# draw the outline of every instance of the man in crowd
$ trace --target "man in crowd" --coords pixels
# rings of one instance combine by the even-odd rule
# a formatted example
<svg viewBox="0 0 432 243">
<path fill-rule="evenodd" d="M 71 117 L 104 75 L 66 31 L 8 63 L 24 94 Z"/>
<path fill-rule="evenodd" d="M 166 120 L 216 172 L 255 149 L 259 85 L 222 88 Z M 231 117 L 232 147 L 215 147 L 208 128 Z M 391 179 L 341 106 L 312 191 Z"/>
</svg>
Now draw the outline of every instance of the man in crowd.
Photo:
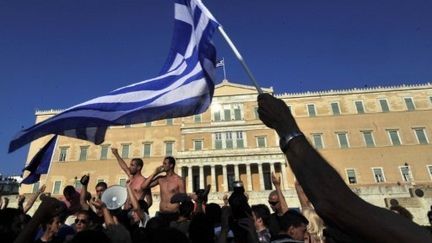
<svg viewBox="0 0 432 243">
<path fill-rule="evenodd" d="M 432 242 L 432 237 L 427 231 L 409 220 L 386 209 L 377 207 L 366 202 L 353 193 L 337 172 L 310 144 L 301 131 L 285 102 L 268 94 L 260 94 L 258 98 L 259 116 L 263 123 L 277 132 L 280 138 L 280 147 L 287 157 L 289 164 L 299 183 L 320 217 L 328 224 L 363 242 Z M 366 223 L 373 221 L 373 225 Z"/>
<path fill-rule="evenodd" d="M 158 216 L 160 217 L 164 224 L 168 224 L 172 221 L 176 220 L 178 216 L 179 204 L 177 203 L 171 203 L 172 196 L 178 193 L 185 193 L 185 184 L 183 178 L 174 172 L 176 162 L 174 157 L 170 156 L 164 158 L 162 166 L 158 167 L 143 183 L 140 187 L 145 190 L 149 188 L 154 186 L 159 185 L 160 189 L 160 200 L 159 211 Z M 166 172 L 166 175 L 162 176 L 158 176 L 161 172 Z"/>
<path fill-rule="evenodd" d="M 307 229 L 308 221 L 302 214 L 294 210 L 288 210 L 284 215 L 279 218 L 280 230 L 279 234 L 274 236 L 272 239 L 272 243 L 287 242 L 303 242 L 305 234 Z"/>
<path fill-rule="evenodd" d="M 139 158 L 135 158 L 131 159 L 129 167 L 127 165 L 125 161 L 121 157 L 118 152 L 118 148 L 112 148 L 112 153 L 116 158 L 118 163 L 122 170 L 126 173 L 129 178 L 130 182 L 133 192 L 138 200 L 144 199 L 147 203 L 149 208 L 152 204 L 152 197 L 150 188 L 143 190 L 141 186 L 145 179 L 141 172 L 143 167 L 143 160 Z"/>
<path fill-rule="evenodd" d="M 107 184 L 105 182 L 101 181 L 102 182 L 98 182 L 95 187 L 96 195 L 98 199 L 101 199 L 101 197 L 103 193 L 107 188 Z"/>
<path fill-rule="evenodd" d="M 257 204 L 259 205 L 254 205 L 251 207 L 252 211 L 252 215 L 254 222 L 255 227 L 258 237 L 259 242 L 262 243 L 269 243 L 271 238 L 271 235 L 269 230 L 268 227 L 270 216 L 270 211 L 266 205 L 262 204 Z"/>
<path fill-rule="evenodd" d="M 284 196 L 282 192 L 281 185 L 280 177 L 275 177 L 277 176 L 273 173 L 271 178 L 276 190 L 272 191 L 269 195 L 268 201 L 270 206 L 274 213 L 270 215 L 268 228 L 269 228 L 271 235 L 276 235 L 278 234 L 280 230 L 279 223 L 279 217 L 280 217 L 285 214 L 288 210 L 288 206 Z"/>
</svg>

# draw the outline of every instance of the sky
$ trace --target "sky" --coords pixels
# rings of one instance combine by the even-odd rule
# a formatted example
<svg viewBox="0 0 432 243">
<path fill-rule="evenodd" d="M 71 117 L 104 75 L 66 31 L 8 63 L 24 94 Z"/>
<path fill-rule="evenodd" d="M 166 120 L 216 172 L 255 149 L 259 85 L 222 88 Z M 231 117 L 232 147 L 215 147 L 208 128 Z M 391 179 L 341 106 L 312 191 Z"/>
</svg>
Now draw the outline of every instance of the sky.
<svg viewBox="0 0 432 243">
<path fill-rule="evenodd" d="M 166 0 L 0 0 L 0 107 L 1 111 L 0 128 L 0 173 L 4 175 L 19 175 L 27 158 L 28 145 L 8 155 L 7 151 L 9 142 L 18 131 L 34 124 L 36 110 L 64 109 L 129 84 L 155 77 L 163 66 L 170 46 L 173 23 L 173 2 Z M 274 88 L 275 93 L 310 91 L 426 83 L 432 80 L 432 0 L 367 0 L 357 1 L 335 0 L 326 1 L 318 0 L 204 0 L 205 4 L 222 25 L 241 53 L 261 86 Z M 232 52 L 220 34 L 216 32 L 214 40 L 219 57 L 225 59 L 227 78 L 232 82 L 250 85 L 250 81 Z M 223 71 L 218 69 L 217 82 L 223 80 Z"/>
</svg>

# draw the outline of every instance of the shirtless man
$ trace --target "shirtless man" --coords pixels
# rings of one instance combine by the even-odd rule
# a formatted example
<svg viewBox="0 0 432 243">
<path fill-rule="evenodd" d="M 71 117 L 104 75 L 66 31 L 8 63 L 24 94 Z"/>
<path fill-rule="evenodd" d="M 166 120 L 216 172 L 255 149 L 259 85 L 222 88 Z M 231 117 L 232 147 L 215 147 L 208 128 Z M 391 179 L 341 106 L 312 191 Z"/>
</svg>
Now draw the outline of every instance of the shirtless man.
<svg viewBox="0 0 432 243">
<path fill-rule="evenodd" d="M 174 169 L 176 161 L 172 156 L 169 156 L 164 158 L 162 166 L 159 167 L 145 180 L 141 186 L 142 189 L 146 189 L 158 185 L 160 186 L 160 198 L 159 215 L 164 222 L 169 224 L 170 221 L 175 221 L 178 215 L 179 205 L 176 203 L 174 204 L 170 202 L 172 196 L 178 193 L 185 193 L 185 184 L 183 178 L 178 175 L 174 172 Z M 165 176 L 155 177 L 163 172 L 167 172 Z"/>
<path fill-rule="evenodd" d="M 112 148 L 112 153 L 116 158 L 122 170 L 126 173 L 130 180 L 130 184 L 137 199 L 137 200 L 144 199 L 148 205 L 149 208 L 152 204 L 152 197 L 150 188 L 143 190 L 141 185 L 146 179 L 141 173 L 143 166 L 143 161 L 139 158 L 135 158 L 131 159 L 129 168 L 126 163 L 120 156 L 117 148 Z"/>
</svg>

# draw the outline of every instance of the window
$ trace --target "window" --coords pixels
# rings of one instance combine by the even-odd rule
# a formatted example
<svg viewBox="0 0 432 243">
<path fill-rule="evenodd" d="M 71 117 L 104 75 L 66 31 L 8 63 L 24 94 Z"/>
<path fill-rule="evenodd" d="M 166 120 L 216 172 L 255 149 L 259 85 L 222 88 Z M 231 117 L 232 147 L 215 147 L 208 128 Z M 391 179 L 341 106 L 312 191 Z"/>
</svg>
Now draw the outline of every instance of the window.
<svg viewBox="0 0 432 243">
<path fill-rule="evenodd" d="M 129 158 L 129 152 L 130 144 L 122 144 L 121 147 L 122 145 L 122 151 L 121 156 L 124 160 L 125 159 Z"/>
<path fill-rule="evenodd" d="M 152 123 L 151 122 L 147 122 L 146 121 L 145 126 L 150 127 Z"/>
<path fill-rule="evenodd" d="M 391 142 L 393 146 L 397 146 L 401 145 L 401 143 L 398 130 L 388 130 L 389 137 Z"/>
<path fill-rule="evenodd" d="M 315 105 L 313 104 L 309 104 L 307 105 L 308 115 L 311 117 L 315 117 L 316 115 Z"/>
<path fill-rule="evenodd" d="M 195 115 L 194 118 L 194 122 L 197 123 L 201 123 L 202 119 L 202 118 L 201 114 L 197 114 L 199 115 Z"/>
<path fill-rule="evenodd" d="M 224 120 L 226 121 L 230 121 L 231 119 L 231 111 L 228 107 L 224 107 Z"/>
<path fill-rule="evenodd" d="M 101 150 L 100 159 L 102 160 L 106 160 L 108 156 L 108 150 L 110 145 L 101 145 Z"/>
<path fill-rule="evenodd" d="M 413 99 L 410 97 L 406 97 L 405 99 L 404 97 L 405 104 L 408 111 L 412 111 L 415 110 L 415 107 Z"/>
<path fill-rule="evenodd" d="M 80 154 L 79 159 L 80 161 L 84 161 L 87 160 L 87 155 L 89 146 L 80 146 Z"/>
<path fill-rule="evenodd" d="M 340 111 L 339 104 L 340 103 L 335 102 L 331 103 L 331 107 L 333 115 L 340 115 Z"/>
<path fill-rule="evenodd" d="M 356 174 L 355 169 L 346 169 L 347 178 L 349 183 L 350 184 L 356 184 L 357 182 Z"/>
<path fill-rule="evenodd" d="M 226 148 L 230 148 L 229 149 L 233 148 L 233 143 L 232 134 L 231 132 L 227 132 L 225 133 L 226 137 Z"/>
<path fill-rule="evenodd" d="M 61 185 L 61 181 L 55 181 L 53 187 L 53 194 L 58 194 L 60 193 Z"/>
<path fill-rule="evenodd" d="M 419 144 L 429 144 L 428 139 L 426 135 L 425 130 L 424 128 L 414 128 L 414 132 L 417 138 Z"/>
<path fill-rule="evenodd" d="M 218 133 L 215 133 L 215 149 L 222 149 L 222 135 L 219 131 Z"/>
<path fill-rule="evenodd" d="M 427 165 L 427 169 L 430 177 L 432 180 L 432 165 Z"/>
<path fill-rule="evenodd" d="M 381 99 L 379 100 L 382 112 L 389 112 L 389 107 L 388 103 L 386 99 Z"/>
<path fill-rule="evenodd" d="M 355 104 L 358 115 L 359 114 L 365 113 L 363 102 L 364 101 L 355 101 Z"/>
<path fill-rule="evenodd" d="M 224 105 L 214 105 L 214 110 L 213 114 L 214 118 L 214 121 L 224 121 L 241 120 L 243 119 L 242 115 L 242 111 L 243 105 L 241 104 L 226 104 Z"/>
<path fill-rule="evenodd" d="M 402 179 L 405 182 L 410 182 L 411 180 L 410 170 L 409 166 L 400 166 L 399 168 L 401 173 Z"/>
<path fill-rule="evenodd" d="M 236 134 L 236 140 L 237 148 L 244 148 L 243 132 L 241 131 L 237 131 Z"/>
<path fill-rule="evenodd" d="M 37 193 L 39 190 L 40 185 L 40 181 L 38 181 L 34 183 L 32 189 L 32 193 Z"/>
<path fill-rule="evenodd" d="M 337 137 L 339 142 L 339 147 L 342 148 L 348 148 L 349 146 L 348 140 L 347 133 L 337 133 Z"/>
<path fill-rule="evenodd" d="M 125 187 L 126 187 L 126 183 L 127 179 L 125 178 L 121 178 L 119 181 L 119 185 Z"/>
<path fill-rule="evenodd" d="M 374 137 L 373 139 L 372 131 L 362 131 L 364 140 L 365 142 L 366 147 L 375 147 Z"/>
<path fill-rule="evenodd" d="M 172 156 L 173 154 L 173 146 L 174 142 L 168 141 L 170 142 L 165 142 L 165 155 L 168 156 Z"/>
<path fill-rule="evenodd" d="M 201 140 L 195 140 L 194 143 L 194 149 L 195 151 L 199 151 L 202 150 L 203 146 L 203 141 Z"/>
<path fill-rule="evenodd" d="M 105 182 L 105 180 L 103 179 L 97 179 L 97 180 L 96 184 L 100 182 Z"/>
<path fill-rule="evenodd" d="M 312 134 L 313 144 L 316 149 L 322 149 L 323 147 L 322 134 Z"/>
<path fill-rule="evenodd" d="M 221 115 L 219 110 L 218 110 L 214 112 L 214 121 L 221 121 Z"/>
<path fill-rule="evenodd" d="M 266 136 L 260 136 L 256 137 L 257 142 L 257 146 L 258 148 L 262 148 L 266 147 Z"/>
<path fill-rule="evenodd" d="M 143 157 L 148 158 L 151 156 L 151 147 L 152 143 L 147 142 L 143 144 L 144 148 L 143 146 Z"/>
<path fill-rule="evenodd" d="M 242 119 L 241 114 L 241 110 L 240 105 L 236 104 L 235 106 L 234 104 L 234 119 L 236 120 L 240 120 Z"/>
<path fill-rule="evenodd" d="M 258 108 L 259 107 L 254 107 L 254 111 L 255 119 L 259 119 Z"/>
<path fill-rule="evenodd" d="M 74 182 L 74 186 L 76 190 L 81 190 L 82 186 L 81 181 L 76 178 Z"/>
<path fill-rule="evenodd" d="M 167 119 L 166 120 L 166 125 L 173 125 L 173 118 L 169 118 Z"/>
<path fill-rule="evenodd" d="M 385 182 L 385 179 L 383 169 L 380 167 L 376 167 L 372 168 L 372 169 L 374 177 L 375 181 L 375 182 L 380 183 Z"/>
<path fill-rule="evenodd" d="M 132 127 L 131 126 L 131 124 L 127 124 L 123 127 L 128 128 Z"/>
<path fill-rule="evenodd" d="M 67 155 L 68 147 L 60 147 L 60 150 L 59 161 L 66 161 Z"/>
</svg>

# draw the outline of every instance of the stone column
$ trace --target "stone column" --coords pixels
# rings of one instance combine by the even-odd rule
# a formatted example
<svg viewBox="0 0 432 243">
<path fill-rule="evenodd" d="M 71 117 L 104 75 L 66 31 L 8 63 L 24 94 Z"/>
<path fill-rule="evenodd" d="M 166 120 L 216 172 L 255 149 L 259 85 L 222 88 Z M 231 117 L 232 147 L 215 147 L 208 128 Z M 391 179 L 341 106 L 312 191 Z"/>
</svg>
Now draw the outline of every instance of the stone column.
<svg viewBox="0 0 432 243">
<path fill-rule="evenodd" d="M 251 166 L 250 164 L 246 164 L 247 184 L 247 191 L 251 191 L 253 190 L 252 187 L 252 182 L 253 184 L 252 180 L 251 175 L 251 170 L 250 166 Z"/>
<path fill-rule="evenodd" d="M 217 191 L 216 176 L 215 169 L 215 165 L 211 165 L 211 190 L 212 192 L 216 192 Z"/>
<path fill-rule="evenodd" d="M 288 180 L 287 182 L 288 176 L 286 168 L 286 162 L 284 161 L 280 163 L 281 167 L 282 183 L 285 191 L 286 190 L 288 189 Z"/>
<path fill-rule="evenodd" d="M 205 188 L 204 181 L 204 166 L 200 165 L 202 166 L 199 166 L 199 189 L 203 189 Z"/>
<path fill-rule="evenodd" d="M 181 177 L 183 177 L 183 166 L 179 166 L 178 169 L 178 175 Z"/>
<path fill-rule="evenodd" d="M 192 192 L 193 191 L 192 178 L 193 178 L 192 173 L 192 166 L 189 166 L 188 169 L 188 192 Z"/>
<path fill-rule="evenodd" d="M 239 173 L 239 165 L 237 164 L 232 165 L 234 166 L 234 175 L 235 175 L 234 177 L 236 181 L 240 180 Z"/>
<path fill-rule="evenodd" d="M 227 165 L 222 165 L 223 183 L 224 186 L 223 187 L 224 192 L 228 192 L 228 187 L 227 172 Z"/>
<path fill-rule="evenodd" d="M 259 177 L 260 191 L 264 191 L 265 189 L 264 183 L 263 174 L 262 164 L 258 164 L 258 171 Z"/>
<path fill-rule="evenodd" d="M 274 172 L 275 174 L 275 163 L 270 163 L 270 178 Z M 272 182 L 271 184 L 272 190 L 275 190 L 275 188 Z"/>
</svg>

